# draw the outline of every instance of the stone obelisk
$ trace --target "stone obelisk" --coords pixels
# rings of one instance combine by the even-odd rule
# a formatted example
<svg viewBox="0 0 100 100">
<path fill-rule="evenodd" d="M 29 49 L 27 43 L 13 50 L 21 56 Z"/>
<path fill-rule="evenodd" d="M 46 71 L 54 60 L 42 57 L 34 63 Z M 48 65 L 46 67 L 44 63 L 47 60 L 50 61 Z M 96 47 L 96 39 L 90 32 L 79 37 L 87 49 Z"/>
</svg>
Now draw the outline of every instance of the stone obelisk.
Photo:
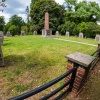
<svg viewBox="0 0 100 100">
<path fill-rule="evenodd" d="M 45 37 L 51 37 L 52 35 L 52 30 L 49 29 L 49 14 L 47 10 L 45 14 L 44 29 L 42 31 L 42 36 Z"/>
<path fill-rule="evenodd" d="M 47 10 L 45 14 L 45 19 L 44 28 L 45 30 L 49 30 L 49 14 Z"/>
</svg>

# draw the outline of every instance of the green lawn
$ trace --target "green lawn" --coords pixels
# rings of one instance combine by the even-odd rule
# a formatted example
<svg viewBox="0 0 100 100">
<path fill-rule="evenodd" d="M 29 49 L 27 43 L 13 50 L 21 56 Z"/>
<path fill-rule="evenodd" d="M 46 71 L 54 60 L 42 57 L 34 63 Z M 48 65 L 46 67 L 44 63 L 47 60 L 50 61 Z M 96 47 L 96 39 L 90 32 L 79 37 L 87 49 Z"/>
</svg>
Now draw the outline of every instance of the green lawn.
<svg viewBox="0 0 100 100">
<path fill-rule="evenodd" d="M 82 52 L 87 54 L 91 54 L 98 48 L 96 47 L 85 45 L 79 44 L 56 40 L 52 38 L 44 38 L 41 36 L 36 36 L 30 35 L 32 36 L 24 36 L 6 37 L 4 39 L 4 44 L 2 47 L 5 63 L 5 67 L 0 67 L 0 100 L 6 99 L 11 97 L 16 96 L 24 92 L 28 91 L 37 87 L 45 83 L 46 83 L 60 75 L 66 72 L 66 68 L 67 60 L 65 57 L 67 55 L 76 52 Z M 97 41 L 96 43 L 95 40 L 91 39 L 79 39 L 74 37 L 70 37 L 67 39 L 72 40 L 74 40 L 80 42 L 84 42 L 93 44 L 97 45 Z M 62 84 L 64 83 L 62 82 L 61 82 L 57 84 L 57 86 L 51 87 L 51 89 L 46 91 L 46 92 L 42 94 L 42 95 L 44 95 L 48 93 L 48 91 L 51 91 L 56 87 Z M 38 98 L 41 94 L 37 94 L 39 95 L 35 97 L 35 100 L 38 100 Z M 61 38 L 65 38 L 66 40 L 66 37 L 59 37 Z"/>
</svg>

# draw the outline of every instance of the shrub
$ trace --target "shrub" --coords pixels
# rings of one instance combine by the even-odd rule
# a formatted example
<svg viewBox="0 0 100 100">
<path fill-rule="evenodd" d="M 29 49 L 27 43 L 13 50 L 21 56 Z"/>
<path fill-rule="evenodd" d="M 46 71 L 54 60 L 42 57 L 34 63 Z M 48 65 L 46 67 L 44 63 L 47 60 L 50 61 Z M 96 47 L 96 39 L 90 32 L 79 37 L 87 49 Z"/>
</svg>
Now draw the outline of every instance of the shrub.
<svg viewBox="0 0 100 100">
<path fill-rule="evenodd" d="M 66 21 L 65 24 L 60 25 L 58 28 L 59 31 L 63 34 L 67 33 L 66 32 L 66 31 L 70 31 L 69 32 L 72 36 L 74 34 L 73 31 L 76 26 L 76 24 L 74 22 Z"/>
<path fill-rule="evenodd" d="M 17 35 L 18 35 L 18 29 L 19 31 L 18 26 L 14 25 L 12 25 L 12 27 L 11 25 L 9 29 L 8 29 L 10 32 L 12 36 Z"/>
</svg>

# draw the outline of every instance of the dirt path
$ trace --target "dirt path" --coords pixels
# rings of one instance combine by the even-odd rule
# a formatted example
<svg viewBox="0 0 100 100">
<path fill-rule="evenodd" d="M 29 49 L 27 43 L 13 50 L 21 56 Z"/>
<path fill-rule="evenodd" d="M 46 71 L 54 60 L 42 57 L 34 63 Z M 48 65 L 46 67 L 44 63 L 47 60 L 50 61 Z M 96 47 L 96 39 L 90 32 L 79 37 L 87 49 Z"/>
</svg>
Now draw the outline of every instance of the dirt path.
<svg viewBox="0 0 100 100">
<path fill-rule="evenodd" d="M 86 83 L 82 92 L 80 93 L 79 98 L 81 98 L 77 100 L 100 100 L 100 59 L 99 61 L 96 65 L 94 69 L 92 70 Z"/>
<path fill-rule="evenodd" d="M 80 42 L 69 40 L 62 39 L 56 38 L 53 39 L 64 41 L 69 42 L 74 42 L 75 43 L 87 45 L 97 47 L 97 45 L 85 43 L 84 42 Z"/>
</svg>

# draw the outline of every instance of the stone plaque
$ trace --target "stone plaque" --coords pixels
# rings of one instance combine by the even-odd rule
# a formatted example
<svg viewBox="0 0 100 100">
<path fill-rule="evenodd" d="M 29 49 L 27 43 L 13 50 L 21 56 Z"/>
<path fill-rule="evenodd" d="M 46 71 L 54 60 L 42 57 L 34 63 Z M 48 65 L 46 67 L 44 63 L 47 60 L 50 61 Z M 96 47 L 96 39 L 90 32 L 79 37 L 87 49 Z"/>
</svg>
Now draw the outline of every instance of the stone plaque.
<svg viewBox="0 0 100 100">
<path fill-rule="evenodd" d="M 66 36 L 69 37 L 69 32 L 66 32 Z"/>
<path fill-rule="evenodd" d="M 79 38 L 83 38 L 83 33 L 79 33 Z"/>
<path fill-rule="evenodd" d="M 100 41 L 100 35 L 98 34 L 96 34 L 95 41 Z"/>
</svg>

